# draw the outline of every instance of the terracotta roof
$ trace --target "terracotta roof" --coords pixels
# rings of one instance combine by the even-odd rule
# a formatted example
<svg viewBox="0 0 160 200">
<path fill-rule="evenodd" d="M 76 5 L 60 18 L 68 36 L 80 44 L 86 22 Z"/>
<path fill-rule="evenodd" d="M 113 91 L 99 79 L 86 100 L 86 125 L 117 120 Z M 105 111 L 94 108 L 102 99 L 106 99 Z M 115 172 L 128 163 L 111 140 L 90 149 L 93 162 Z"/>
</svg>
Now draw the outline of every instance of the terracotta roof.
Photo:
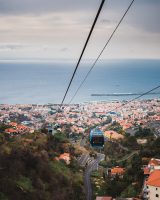
<svg viewBox="0 0 160 200">
<path fill-rule="evenodd" d="M 112 197 L 96 197 L 96 200 L 112 200 Z"/>
<path fill-rule="evenodd" d="M 8 133 L 17 133 L 17 130 L 16 130 L 12 128 L 5 129 L 5 132 Z"/>
<path fill-rule="evenodd" d="M 64 153 L 60 155 L 59 158 L 61 160 L 65 160 L 68 164 L 70 162 L 71 158 L 70 159 L 70 154 L 68 153 Z"/>
<path fill-rule="evenodd" d="M 158 166 L 160 165 L 160 160 L 158 159 L 156 159 L 152 158 L 149 163 L 149 165 Z"/>
<path fill-rule="evenodd" d="M 60 158 L 66 157 L 70 157 L 70 154 L 68 153 L 64 153 L 60 155 Z"/>
<path fill-rule="evenodd" d="M 25 126 L 20 124 L 20 125 L 17 126 L 17 129 L 24 130 L 29 128 Z"/>
<path fill-rule="evenodd" d="M 124 168 L 119 167 L 115 167 L 111 169 L 111 174 L 118 174 L 119 175 L 124 174 L 125 170 Z"/>
<path fill-rule="evenodd" d="M 154 170 L 150 175 L 147 181 L 146 180 L 146 185 L 155 186 L 156 187 L 160 187 L 160 170 Z"/>
<path fill-rule="evenodd" d="M 15 122 L 10 122 L 9 125 L 12 126 L 17 126 L 17 123 Z"/>
</svg>

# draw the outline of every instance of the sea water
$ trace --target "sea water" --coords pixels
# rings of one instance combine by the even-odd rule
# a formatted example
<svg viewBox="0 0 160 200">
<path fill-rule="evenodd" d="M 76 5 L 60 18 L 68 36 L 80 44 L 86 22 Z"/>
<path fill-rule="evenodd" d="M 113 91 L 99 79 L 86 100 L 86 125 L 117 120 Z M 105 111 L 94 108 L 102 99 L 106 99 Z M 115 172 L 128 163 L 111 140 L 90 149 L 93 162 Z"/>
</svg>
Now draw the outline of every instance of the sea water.
<svg viewBox="0 0 160 200">
<path fill-rule="evenodd" d="M 4 103 L 7 104 L 28 104 L 35 103 L 39 104 L 56 103 L 61 103 L 63 97 L 74 69 L 76 62 L 42 62 L 38 61 L 34 62 L 0 61 L 0 104 Z M 82 87 L 73 101 L 73 103 L 79 103 L 89 101 L 97 101 L 101 100 L 105 101 L 118 100 L 128 100 L 134 98 L 134 96 L 118 96 L 114 97 L 110 96 L 92 96 L 92 94 L 101 94 L 124 93 L 143 93 L 159 85 L 160 85 L 160 60 L 110 60 L 106 61 L 102 60 L 95 67 Z M 92 61 L 88 61 L 82 63 L 79 67 L 68 94 L 65 103 L 68 103 L 89 69 L 93 62 Z M 142 98 L 159 98 L 160 94 L 155 94 L 153 95 L 147 95 Z M 160 89 L 153 92 L 159 93 Z"/>
</svg>

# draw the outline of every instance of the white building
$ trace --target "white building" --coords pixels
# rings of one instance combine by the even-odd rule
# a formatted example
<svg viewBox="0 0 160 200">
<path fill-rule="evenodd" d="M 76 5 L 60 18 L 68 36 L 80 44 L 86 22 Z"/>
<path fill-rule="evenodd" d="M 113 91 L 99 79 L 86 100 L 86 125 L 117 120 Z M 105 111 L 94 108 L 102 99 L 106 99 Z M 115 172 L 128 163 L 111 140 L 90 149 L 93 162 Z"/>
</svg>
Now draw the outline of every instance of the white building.
<svg viewBox="0 0 160 200">
<path fill-rule="evenodd" d="M 144 199 L 149 200 L 160 200 L 160 170 L 154 170 L 150 175 L 145 183 L 144 190 L 143 190 L 144 192 L 144 196 L 143 194 Z"/>
</svg>

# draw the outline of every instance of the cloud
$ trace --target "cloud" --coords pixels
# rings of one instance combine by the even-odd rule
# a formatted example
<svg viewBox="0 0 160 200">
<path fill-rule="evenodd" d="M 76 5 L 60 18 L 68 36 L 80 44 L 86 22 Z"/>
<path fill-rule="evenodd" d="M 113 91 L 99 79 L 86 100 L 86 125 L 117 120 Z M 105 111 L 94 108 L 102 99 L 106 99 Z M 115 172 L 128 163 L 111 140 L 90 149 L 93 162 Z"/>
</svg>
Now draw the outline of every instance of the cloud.
<svg viewBox="0 0 160 200">
<path fill-rule="evenodd" d="M 99 5 L 101 1 L 97 0 L 0 0 L 0 47 L 1 53 L 0 57 L 21 57 L 25 58 L 29 57 L 40 58 L 42 57 L 59 59 L 66 58 L 77 58 L 82 48 L 85 41 Z M 160 1 L 156 0 L 137 0 L 135 2 L 119 28 L 109 46 L 109 51 L 103 56 L 118 57 L 135 57 L 140 56 L 145 57 L 158 57 L 160 50 L 159 44 L 160 38 L 160 28 L 159 24 L 160 12 Z M 105 4 L 88 46 L 85 54 L 87 58 L 95 58 L 104 45 L 113 30 L 124 13 L 131 0 L 106 0 Z"/>
<path fill-rule="evenodd" d="M 160 1 L 154 0 L 151 1 L 147 0 L 144 0 L 140 1 L 135 1 L 135 2 L 132 9 L 132 13 L 134 13 L 134 17 L 133 14 L 128 16 L 129 20 L 132 25 L 133 26 L 139 29 L 141 29 L 147 32 L 160 33 L 160 26 L 159 22 L 160 16 Z"/>
<path fill-rule="evenodd" d="M 102 19 L 99 21 L 103 24 L 110 24 L 114 22 L 108 19 Z"/>
<path fill-rule="evenodd" d="M 17 51 L 21 52 L 30 51 L 30 52 L 39 51 L 46 51 L 48 50 L 48 46 L 41 45 L 31 44 L 26 44 L 10 43 L 0 43 L 0 51 L 10 51 L 19 52 Z"/>
<path fill-rule="evenodd" d="M 0 0 L 0 13 L 3 14 L 31 14 L 29 13 L 37 14 L 49 12 L 51 12 L 72 11 L 86 9 L 91 9 L 95 8 L 95 6 L 99 4 L 99 2 L 95 0 L 87 0 L 89 1 L 84 0 L 78 1 L 80 0 L 67 0 L 67 2 L 66 4 L 66 0 Z"/>
<path fill-rule="evenodd" d="M 60 49 L 61 52 L 65 52 L 68 51 L 68 48 L 64 48 Z"/>
<path fill-rule="evenodd" d="M 0 0 L 0 15 L 36 15 L 55 14 L 55 18 L 51 18 L 52 22 L 57 22 L 57 23 L 61 22 L 61 16 L 56 16 L 56 12 L 59 15 L 64 14 L 68 12 L 72 14 L 72 18 L 76 20 L 76 24 L 89 22 L 86 17 L 89 12 L 95 13 L 99 6 L 100 1 L 94 0 L 40 0 Z M 126 17 L 131 24 L 136 27 L 150 32 L 160 32 L 160 27 L 159 23 L 160 13 L 159 14 L 160 6 L 160 0 L 136 0 L 133 5 Z M 106 18 L 101 19 L 101 23 L 108 24 L 116 20 L 117 15 L 119 20 L 119 18 L 127 7 L 131 1 L 129 0 L 114 0 L 110 1 L 106 1 L 102 13 L 109 13 L 108 16 L 112 19 Z M 77 20 L 78 16 L 80 16 L 80 12 L 84 14 Z"/>
<path fill-rule="evenodd" d="M 28 46 L 29 45 L 15 44 L 9 44 L 1 43 L 0 46 L 0 50 L 14 50 L 21 49 Z"/>
</svg>

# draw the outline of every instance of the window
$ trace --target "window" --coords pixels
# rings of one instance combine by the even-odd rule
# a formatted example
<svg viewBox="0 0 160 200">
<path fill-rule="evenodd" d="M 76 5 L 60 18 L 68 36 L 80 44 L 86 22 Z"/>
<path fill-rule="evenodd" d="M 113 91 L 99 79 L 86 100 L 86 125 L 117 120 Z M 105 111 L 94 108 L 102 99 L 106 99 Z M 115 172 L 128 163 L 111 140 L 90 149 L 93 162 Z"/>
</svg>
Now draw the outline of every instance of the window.
<svg viewBox="0 0 160 200">
<path fill-rule="evenodd" d="M 156 197 L 159 197 L 158 193 L 157 195 L 156 193 Z"/>
</svg>

